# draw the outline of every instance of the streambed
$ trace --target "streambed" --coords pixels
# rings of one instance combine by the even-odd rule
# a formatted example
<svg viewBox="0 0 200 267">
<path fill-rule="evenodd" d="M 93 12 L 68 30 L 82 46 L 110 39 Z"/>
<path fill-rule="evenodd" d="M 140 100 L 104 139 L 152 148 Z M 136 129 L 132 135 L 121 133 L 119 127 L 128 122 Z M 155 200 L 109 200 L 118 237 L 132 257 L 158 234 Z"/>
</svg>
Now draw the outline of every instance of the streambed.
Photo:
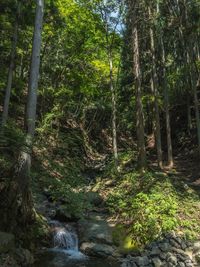
<svg viewBox="0 0 200 267">
<path fill-rule="evenodd" d="M 120 263 L 107 260 L 105 259 L 90 258 L 76 259 L 72 259 L 64 252 L 63 251 L 49 250 L 38 255 L 38 259 L 36 263 L 35 262 L 34 267 L 120 267 Z"/>
<path fill-rule="evenodd" d="M 79 251 L 78 241 L 78 237 L 74 228 L 67 224 L 63 224 L 58 221 L 49 221 L 49 225 L 51 226 L 53 243 L 51 249 L 45 249 L 39 252 L 36 258 L 37 260 L 33 267 L 120 267 L 120 263 L 111 261 L 105 259 L 95 258 L 89 257 Z"/>
</svg>

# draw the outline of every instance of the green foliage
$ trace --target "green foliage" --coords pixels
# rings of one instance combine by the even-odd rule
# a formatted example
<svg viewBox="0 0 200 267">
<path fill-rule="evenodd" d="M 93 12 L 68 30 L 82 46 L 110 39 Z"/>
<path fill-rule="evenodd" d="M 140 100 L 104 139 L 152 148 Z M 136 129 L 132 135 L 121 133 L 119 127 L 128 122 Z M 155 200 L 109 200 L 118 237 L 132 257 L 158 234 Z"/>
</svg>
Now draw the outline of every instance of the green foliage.
<svg viewBox="0 0 200 267">
<path fill-rule="evenodd" d="M 172 196 L 167 195 L 160 192 L 156 192 L 148 194 L 142 193 L 137 194 L 132 201 L 131 209 L 130 214 L 131 219 L 134 223 L 132 227 L 133 239 L 138 241 L 140 244 L 144 244 L 155 239 L 165 232 L 169 232 L 174 229 L 178 225 L 178 221 L 176 217 L 177 211 L 177 203 L 176 199 Z"/>
<path fill-rule="evenodd" d="M 54 201 L 61 201 L 66 204 L 61 205 L 62 210 L 67 214 L 73 218 L 80 218 L 83 216 L 84 212 L 88 210 L 90 206 L 89 202 L 88 202 L 84 191 L 79 188 L 72 188 L 68 183 L 59 181 L 55 181 L 54 184 L 51 185 L 50 190 L 52 196 Z"/>
<path fill-rule="evenodd" d="M 177 226 L 178 222 L 176 217 L 177 211 L 177 198 L 166 188 L 170 188 L 169 180 L 163 181 L 163 186 L 165 186 L 165 192 L 160 189 L 161 184 L 155 185 L 156 180 L 152 173 L 146 173 L 144 177 L 140 177 L 138 173 L 130 173 L 126 175 L 125 174 L 124 179 L 114 191 L 110 195 L 108 199 L 108 204 L 112 212 L 119 212 L 123 219 L 124 220 L 131 221 L 132 225 L 129 230 L 134 240 L 139 244 L 144 244 L 154 239 L 164 233 L 173 230 Z"/>
<path fill-rule="evenodd" d="M 179 231 L 188 238 L 195 238 L 200 232 L 198 225 L 198 218 L 191 219 L 193 212 L 190 205 L 195 205 L 198 200 L 197 194 L 183 193 L 179 193 L 169 178 L 160 173 L 146 172 L 141 178 L 141 175 L 135 171 L 124 174 L 122 176 L 115 187 L 110 192 L 107 198 L 107 203 L 110 210 L 113 214 L 118 214 L 121 220 L 124 224 L 129 223 L 126 232 L 126 236 L 131 236 L 134 246 L 132 247 L 142 246 L 170 231 L 175 230 Z M 181 187 L 178 188 L 181 192 Z"/>
</svg>

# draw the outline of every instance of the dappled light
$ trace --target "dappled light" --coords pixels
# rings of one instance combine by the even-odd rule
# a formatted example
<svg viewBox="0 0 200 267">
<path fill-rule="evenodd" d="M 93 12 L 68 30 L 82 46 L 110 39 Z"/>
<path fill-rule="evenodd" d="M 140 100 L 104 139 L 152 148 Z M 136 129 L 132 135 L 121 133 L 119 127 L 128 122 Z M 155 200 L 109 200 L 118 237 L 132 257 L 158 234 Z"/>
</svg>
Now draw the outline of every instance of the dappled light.
<svg viewBox="0 0 200 267">
<path fill-rule="evenodd" d="M 200 267 L 200 26 L 200 0 L 173 0 L 167 1 L 121 0 L 0 0 L 0 7 L 0 267 Z"/>
</svg>

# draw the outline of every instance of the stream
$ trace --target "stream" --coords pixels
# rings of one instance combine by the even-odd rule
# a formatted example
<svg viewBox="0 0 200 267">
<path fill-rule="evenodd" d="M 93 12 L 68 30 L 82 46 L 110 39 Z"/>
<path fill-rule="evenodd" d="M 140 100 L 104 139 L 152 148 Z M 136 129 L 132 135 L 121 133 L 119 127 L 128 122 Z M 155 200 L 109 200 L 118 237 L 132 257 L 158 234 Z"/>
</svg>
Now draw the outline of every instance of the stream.
<svg viewBox="0 0 200 267">
<path fill-rule="evenodd" d="M 74 228 L 69 225 L 64 225 L 57 221 L 50 221 L 50 225 L 52 229 L 52 234 L 53 244 L 51 249 L 45 249 L 38 254 L 37 259 L 33 267 L 120 267 L 120 263 L 116 262 L 110 262 L 106 259 L 94 258 L 89 257 L 80 252 L 78 246 L 78 237 Z"/>
</svg>

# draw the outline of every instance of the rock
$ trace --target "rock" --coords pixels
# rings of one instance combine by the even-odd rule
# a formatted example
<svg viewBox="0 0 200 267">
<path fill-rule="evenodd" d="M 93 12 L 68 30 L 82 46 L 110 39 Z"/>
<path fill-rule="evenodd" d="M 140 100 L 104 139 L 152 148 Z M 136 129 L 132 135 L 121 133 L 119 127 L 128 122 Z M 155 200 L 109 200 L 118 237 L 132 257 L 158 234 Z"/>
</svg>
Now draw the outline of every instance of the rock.
<svg viewBox="0 0 200 267">
<path fill-rule="evenodd" d="M 135 257 L 134 259 L 134 262 L 139 266 L 143 267 L 144 266 L 149 266 L 150 262 L 148 257 L 147 256 L 141 257 L 143 256 L 139 257 Z"/>
<path fill-rule="evenodd" d="M 170 239 L 170 243 L 173 247 L 177 248 L 181 248 L 181 245 L 174 239 Z"/>
<path fill-rule="evenodd" d="M 157 257 L 152 259 L 152 264 L 153 262 L 154 267 L 161 267 L 162 265 L 162 261 Z"/>
<path fill-rule="evenodd" d="M 166 254 L 164 253 L 160 253 L 159 256 L 161 260 L 165 260 L 166 258 Z"/>
<path fill-rule="evenodd" d="M 114 180 L 109 180 L 105 181 L 104 185 L 108 187 L 111 187 L 116 185 L 116 181 Z"/>
<path fill-rule="evenodd" d="M 15 238 L 13 234 L 2 232 L 0 232 L 0 253 L 5 253 L 13 250 L 15 245 Z"/>
<path fill-rule="evenodd" d="M 138 267 L 135 263 L 127 260 L 124 260 L 121 265 L 121 267 Z"/>
<path fill-rule="evenodd" d="M 150 252 L 149 255 L 152 256 L 156 256 L 160 254 L 161 252 L 161 251 L 158 247 L 154 247 Z"/>
<path fill-rule="evenodd" d="M 170 250 L 171 246 L 168 242 L 163 242 L 159 244 L 159 246 L 160 250 L 164 252 L 168 252 Z"/>
<path fill-rule="evenodd" d="M 193 252 L 195 253 L 200 252 L 200 241 L 196 242 L 195 242 L 193 246 Z"/>
<path fill-rule="evenodd" d="M 114 254 L 115 250 L 113 247 L 105 244 L 101 244 L 89 242 L 84 242 L 86 243 L 82 243 L 81 248 L 80 248 L 82 252 L 83 252 L 90 256 L 94 256 L 101 257 L 106 258 L 104 257 L 112 256 Z"/>
<path fill-rule="evenodd" d="M 175 267 L 177 263 L 177 259 L 176 256 L 175 256 L 171 253 L 167 253 L 167 257 L 166 258 L 167 262 L 174 264 Z"/>
<path fill-rule="evenodd" d="M 96 217 L 88 220 L 81 220 L 79 221 L 80 237 L 80 242 L 91 242 L 103 244 L 107 244 L 109 245 L 113 244 L 112 235 L 112 230 L 113 230 L 107 222 L 100 217 Z"/>
</svg>

